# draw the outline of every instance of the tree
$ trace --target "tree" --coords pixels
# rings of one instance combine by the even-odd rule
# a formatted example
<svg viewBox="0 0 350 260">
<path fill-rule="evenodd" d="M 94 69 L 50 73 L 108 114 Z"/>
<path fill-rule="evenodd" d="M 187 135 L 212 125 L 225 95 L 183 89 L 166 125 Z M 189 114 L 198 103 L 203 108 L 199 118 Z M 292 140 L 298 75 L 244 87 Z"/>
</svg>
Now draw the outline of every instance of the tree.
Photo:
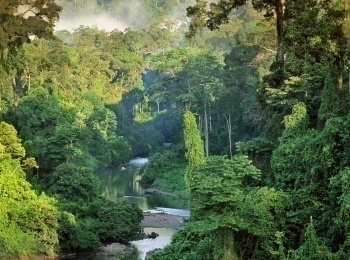
<svg viewBox="0 0 350 260">
<path fill-rule="evenodd" d="M 187 11 L 187 15 L 192 18 L 190 26 L 190 30 L 187 36 L 193 36 L 197 30 L 207 26 L 211 30 L 218 29 L 221 24 L 228 22 L 231 11 L 243 5 L 247 4 L 248 0 L 221 0 L 217 3 L 210 3 L 210 8 L 208 11 L 207 7 L 208 1 L 200 0 L 196 0 L 197 4 L 188 8 Z M 255 9 L 259 11 L 266 10 L 265 17 L 268 19 L 272 18 L 275 14 L 276 18 L 277 46 L 277 53 L 276 60 L 282 64 L 283 64 L 284 58 L 282 48 L 283 24 L 283 6 L 284 0 L 253 0 L 252 3 Z"/>
<path fill-rule="evenodd" d="M 296 250 L 292 252 L 292 259 L 299 260 L 320 260 L 325 259 L 323 260 L 332 259 L 336 259 L 334 255 L 332 255 L 329 249 L 321 242 L 320 238 L 318 238 L 314 227 L 312 217 L 310 219 L 310 223 L 307 225 L 304 236 L 304 241 L 302 245 Z"/>
<path fill-rule="evenodd" d="M 266 110 L 270 115 L 270 117 L 276 116 L 274 124 L 281 121 L 286 114 L 289 114 L 293 106 L 301 101 L 306 104 L 310 117 L 310 123 L 313 127 L 317 125 L 317 112 L 320 105 L 320 98 L 325 81 L 326 76 L 329 75 L 335 79 L 338 79 L 338 90 L 342 92 L 342 80 L 344 73 L 344 65 L 348 55 L 348 42 L 345 36 L 344 18 L 346 13 L 339 1 L 321 1 L 311 0 L 303 1 L 299 0 L 295 1 L 287 0 L 285 2 L 283 47 L 286 57 L 283 69 L 279 75 L 277 66 L 270 67 L 276 72 L 265 76 L 264 79 L 265 86 L 262 86 L 260 93 L 262 95 L 261 99 L 266 106 Z"/>
<path fill-rule="evenodd" d="M 11 125 L 4 122 L 0 122 L 0 171 L 9 171 L 9 168 L 13 167 L 13 174 L 18 173 L 23 176 L 23 172 L 22 167 L 27 169 L 32 168 L 39 168 L 35 161 L 35 159 L 30 157 L 25 159 L 26 152 L 21 143 L 21 140 L 17 136 L 17 132 L 15 128 Z"/>
<path fill-rule="evenodd" d="M 204 50 L 195 53 L 194 57 L 189 57 L 188 61 L 185 65 L 181 74 L 183 78 L 187 78 L 188 85 L 193 98 L 191 104 L 193 107 L 188 107 L 199 114 L 199 129 L 202 130 L 201 126 L 203 121 L 205 152 L 207 157 L 209 154 L 209 134 L 211 130 L 211 111 L 213 104 L 217 98 L 223 86 L 222 75 L 222 64 L 217 56 L 208 50 Z"/>
<path fill-rule="evenodd" d="M 273 189 L 264 188 L 256 188 L 254 183 L 260 178 L 260 171 L 252 165 L 250 160 L 245 156 L 234 156 L 232 160 L 219 156 L 211 156 L 206 159 L 204 163 L 200 164 L 193 172 L 193 179 L 191 187 L 191 221 L 190 225 L 200 234 L 205 232 L 213 235 L 217 259 L 227 259 L 227 260 L 244 258 L 251 259 L 262 258 L 263 254 L 266 260 L 271 252 L 268 252 L 274 242 L 274 236 L 277 229 L 277 219 L 282 217 L 283 208 L 287 205 L 285 197 L 282 192 L 278 192 Z"/>
<path fill-rule="evenodd" d="M 55 171 L 50 178 L 48 185 L 50 193 L 57 194 L 68 200 L 75 201 L 79 203 L 85 202 L 86 203 L 93 201 L 98 195 L 99 185 L 100 185 L 98 179 L 93 175 L 91 170 L 85 167 L 81 167 L 71 163 L 63 163 L 56 167 Z"/>
<path fill-rule="evenodd" d="M 321 104 L 318 113 L 318 125 L 323 126 L 328 119 L 339 116 L 339 115 L 341 111 L 341 105 L 338 90 L 338 88 L 336 88 L 335 84 L 330 76 L 327 76 L 325 80 L 325 84 L 321 97 Z"/>
<path fill-rule="evenodd" d="M 185 179 L 188 189 L 191 190 L 191 186 L 193 182 L 193 170 L 204 161 L 204 156 L 203 143 L 201 139 L 200 134 L 198 130 L 195 118 L 191 112 L 187 111 L 183 117 L 183 125 L 185 141 L 185 145 L 187 149 L 185 156 L 189 163 L 188 169 L 186 171 L 185 175 Z"/>
<path fill-rule="evenodd" d="M 0 12 L 1 21 L 0 36 L 0 57 L 5 63 L 9 55 L 15 55 L 19 46 L 20 48 L 25 42 L 29 42 L 31 36 L 42 38 L 53 38 L 53 32 L 55 23 L 59 18 L 59 12 L 63 9 L 56 4 L 54 0 L 34 1 L 27 0 L 23 1 L 19 0 L 4 0 L 1 5 Z"/>
<path fill-rule="evenodd" d="M 44 194 L 38 195 L 32 188 L 29 182 L 25 181 L 25 173 L 22 168 L 25 161 L 21 162 L 25 155 L 25 151 L 21 144 L 14 127 L 2 121 L 0 124 L 0 245 L 0 257 L 6 259 L 14 258 L 18 259 L 36 253 L 52 254 L 57 248 L 58 244 L 58 236 L 56 231 L 58 226 L 58 211 L 56 205 L 56 201 Z"/>
<path fill-rule="evenodd" d="M 8 124 L 3 121 L 1 122 L 0 123 L 0 159 L 17 158 L 23 158 L 25 155 L 25 150 L 22 146 L 21 144 L 21 140 L 17 137 L 17 132 L 15 128 L 11 125 Z"/>
</svg>

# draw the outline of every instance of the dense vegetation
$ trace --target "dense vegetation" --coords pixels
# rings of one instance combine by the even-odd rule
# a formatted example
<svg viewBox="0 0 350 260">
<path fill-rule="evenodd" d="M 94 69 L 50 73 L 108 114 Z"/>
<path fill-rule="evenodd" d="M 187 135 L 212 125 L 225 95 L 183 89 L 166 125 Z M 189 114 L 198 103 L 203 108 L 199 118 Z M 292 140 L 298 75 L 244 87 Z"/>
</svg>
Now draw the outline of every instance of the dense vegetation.
<svg viewBox="0 0 350 260">
<path fill-rule="evenodd" d="M 134 205 L 124 202 L 114 203 L 99 196 L 99 181 L 92 173 L 99 167 L 114 167 L 126 162 L 133 156 L 151 156 L 142 173 L 142 183 L 177 193 L 187 198 L 191 207 L 191 219 L 164 250 L 154 253 L 150 259 L 345 259 L 350 258 L 349 197 L 350 170 L 349 59 L 350 24 L 348 0 L 274 0 L 256 0 L 252 1 L 220 0 L 207 7 L 207 1 L 129 1 L 143 11 L 134 14 L 126 1 L 111 0 L 59 1 L 12 1 L 7 0 L 1 8 L 0 47 L 0 258 L 11 259 L 40 254 L 69 251 L 94 250 L 106 241 L 127 242 L 139 236 L 142 214 Z M 52 31 L 61 11 L 61 5 L 64 9 L 60 17 L 71 17 L 76 14 L 108 15 L 128 25 L 125 30 L 104 31 L 94 27 L 81 26 L 73 30 Z M 172 143 L 171 147 L 163 147 L 163 142 Z M 184 15 L 186 7 L 190 22 Z"/>
</svg>

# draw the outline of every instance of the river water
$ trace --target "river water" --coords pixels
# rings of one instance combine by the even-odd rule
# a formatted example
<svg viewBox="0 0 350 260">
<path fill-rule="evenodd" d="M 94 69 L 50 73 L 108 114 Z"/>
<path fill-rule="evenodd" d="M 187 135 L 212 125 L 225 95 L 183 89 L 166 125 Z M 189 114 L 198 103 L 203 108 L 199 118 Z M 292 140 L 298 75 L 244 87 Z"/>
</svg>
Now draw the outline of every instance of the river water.
<svg viewBox="0 0 350 260">
<path fill-rule="evenodd" d="M 110 169 L 102 169 L 95 172 L 95 176 L 101 181 L 101 195 L 112 201 L 125 200 L 137 204 L 140 209 L 144 211 L 152 211 L 157 212 L 161 211 L 170 214 L 182 216 L 189 216 L 189 211 L 183 204 L 183 202 L 172 197 L 157 195 L 145 195 L 144 189 L 140 185 L 138 181 L 140 177 L 138 174 L 140 167 L 147 162 L 147 158 L 137 158 L 132 160 L 127 164 L 122 167 Z M 144 231 L 150 233 L 153 231 L 160 235 L 155 239 L 145 239 L 137 241 L 131 241 L 131 243 L 137 247 L 139 252 L 139 258 L 144 259 L 147 252 L 157 248 L 161 248 L 170 243 L 172 234 L 176 231 L 176 229 L 170 228 L 145 228 Z M 100 260 L 97 256 L 94 260 Z M 110 260 L 117 258 L 108 258 Z"/>
</svg>

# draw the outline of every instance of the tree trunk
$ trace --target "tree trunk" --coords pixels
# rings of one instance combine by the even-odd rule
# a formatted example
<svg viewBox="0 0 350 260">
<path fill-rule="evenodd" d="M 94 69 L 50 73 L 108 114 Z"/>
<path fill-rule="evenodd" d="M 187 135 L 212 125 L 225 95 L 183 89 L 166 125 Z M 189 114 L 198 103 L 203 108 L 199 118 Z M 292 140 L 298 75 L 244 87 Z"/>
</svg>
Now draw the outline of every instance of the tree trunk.
<svg viewBox="0 0 350 260">
<path fill-rule="evenodd" d="M 0 112 L 2 109 L 2 84 L 0 81 Z"/>
<path fill-rule="evenodd" d="M 282 65 L 284 62 L 284 56 L 283 51 L 281 45 L 282 45 L 283 29 L 283 12 L 284 14 L 283 7 L 283 0 L 278 0 L 275 5 L 276 19 L 277 40 L 277 61 L 281 63 Z"/>
<path fill-rule="evenodd" d="M 343 89 L 343 79 L 342 70 L 343 66 L 339 66 L 341 67 L 339 72 L 338 81 L 338 88 L 341 92 Z M 343 98 L 343 95 L 342 96 Z"/>
<path fill-rule="evenodd" d="M 208 120 L 207 109 L 207 105 L 205 101 L 204 106 L 204 124 L 205 140 L 205 149 L 206 155 L 208 158 L 209 154 L 209 133 Z"/>
<path fill-rule="evenodd" d="M 212 120 L 211 115 L 210 104 L 209 106 L 209 132 L 212 132 Z"/>
<path fill-rule="evenodd" d="M 28 82 L 28 92 L 31 88 L 31 76 L 28 68 L 28 72 L 26 78 L 27 76 Z"/>
<path fill-rule="evenodd" d="M 200 115 L 198 115 L 198 131 L 199 129 L 200 133 L 203 133 L 202 128 L 202 123 L 203 125 L 202 120 L 202 116 Z"/>
<path fill-rule="evenodd" d="M 217 252 L 216 252 L 219 257 L 219 259 L 226 260 L 238 260 L 239 258 L 236 252 L 235 253 L 233 234 L 232 236 L 232 232 L 229 228 L 225 228 L 223 227 L 218 229 L 219 242 L 217 246 Z"/>
<path fill-rule="evenodd" d="M 228 118 L 225 113 L 225 115 L 227 126 L 228 132 L 229 142 L 229 146 L 230 158 L 232 159 L 233 156 L 232 151 L 232 131 L 231 120 L 230 113 L 228 113 Z"/>
</svg>

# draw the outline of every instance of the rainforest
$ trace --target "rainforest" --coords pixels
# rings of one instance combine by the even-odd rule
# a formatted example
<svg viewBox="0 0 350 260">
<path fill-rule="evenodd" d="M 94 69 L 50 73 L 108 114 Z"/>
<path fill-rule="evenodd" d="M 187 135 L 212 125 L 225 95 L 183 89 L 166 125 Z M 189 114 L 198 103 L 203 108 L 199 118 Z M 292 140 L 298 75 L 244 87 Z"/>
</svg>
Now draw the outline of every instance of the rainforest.
<svg viewBox="0 0 350 260">
<path fill-rule="evenodd" d="M 140 170 L 139 182 L 143 187 L 162 190 L 180 197 L 190 208 L 190 216 L 173 236 L 170 244 L 148 256 L 149 260 L 159 260 L 318 259 L 350 259 L 350 12 L 348 0 L 173 0 L 0 0 L 0 259 L 55 259 L 70 253 L 93 252 L 107 243 L 117 242 L 125 245 L 142 237 L 143 211 L 134 204 L 124 200 L 112 201 L 101 195 L 101 184 L 95 173 L 99 169 L 122 169 L 131 158 L 147 157 L 148 161 Z M 120 259 L 138 259 L 137 253 Z"/>
</svg>

